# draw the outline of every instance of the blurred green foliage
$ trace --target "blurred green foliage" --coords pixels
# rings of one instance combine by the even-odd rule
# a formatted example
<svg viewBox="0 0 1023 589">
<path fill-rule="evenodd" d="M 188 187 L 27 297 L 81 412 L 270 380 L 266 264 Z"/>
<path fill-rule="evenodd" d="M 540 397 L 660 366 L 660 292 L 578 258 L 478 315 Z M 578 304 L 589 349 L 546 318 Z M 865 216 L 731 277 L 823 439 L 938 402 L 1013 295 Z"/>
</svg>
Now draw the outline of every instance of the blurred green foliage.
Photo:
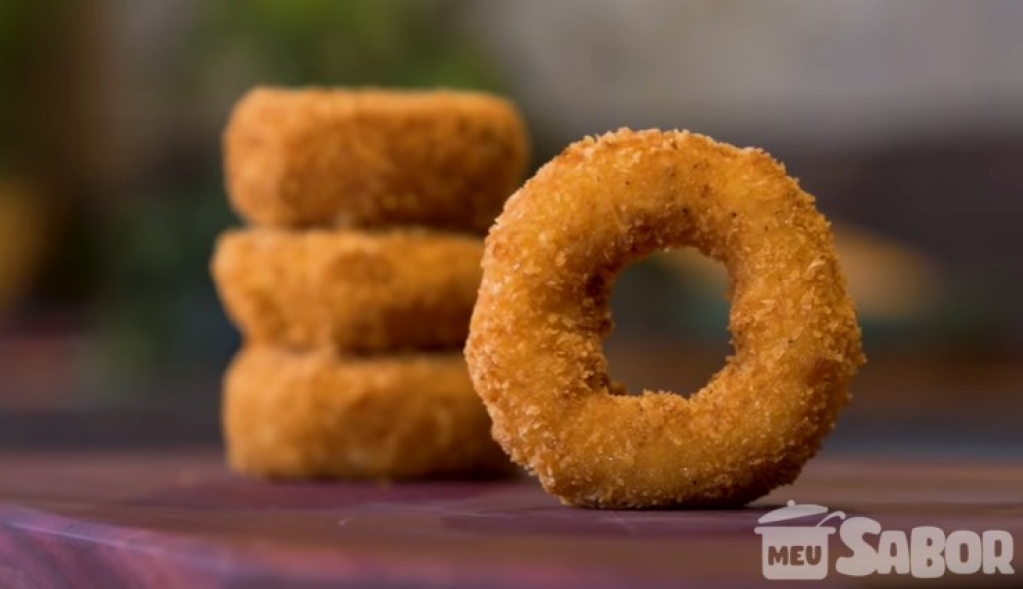
<svg viewBox="0 0 1023 589">
<path fill-rule="evenodd" d="M 34 198 L 45 198 L 53 248 L 36 286 L 35 310 L 74 309 L 91 334 L 99 335 L 98 376 L 104 390 L 152 390 L 152 382 L 195 369 L 220 368 L 238 340 L 223 314 L 207 271 L 216 235 L 235 222 L 223 193 L 219 132 L 235 99 L 254 85 L 372 85 L 392 87 L 455 87 L 499 90 L 502 81 L 480 44 L 460 24 L 460 0 L 167 0 L 148 6 L 100 0 L 0 0 L 0 174 L 21 178 L 40 188 Z M 103 124 L 145 124 L 140 133 L 111 132 L 148 143 L 132 145 L 142 156 L 124 158 L 102 138 Z M 111 117 L 121 106 L 129 113 Z"/>
<path fill-rule="evenodd" d="M 41 13 L 45 3 L 19 0 L 5 0 L 0 3 L 0 164 L 5 164 L 5 160 L 12 156 L 12 141 L 15 136 L 16 121 L 23 97 L 19 90 L 25 86 L 27 79 L 30 75 L 31 49 L 35 41 Z"/>
<path fill-rule="evenodd" d="M 172 60 L 171 71 L 159 73 L 152 83 L 162 84 L 167 93 L 184 97 L 175 109 L 204 109 L 225 116 L 232 101 L 253 85 L 369 85 L 410 87 L 449 86 L 496 90 L 500 78 L 476 43 L 456 29 L 458 2 L 447 0 L 270 0 L 230 1 L 196 2 L 193 26 Z M 120 201 L 103 217 L 104 266 L 95 324 L 105 343 L 107 372 L 125 385 L 138 378 L 159 378 L 213 363 L 221 366 L 238 339 L 225 320 L 207 271 L 215 236 L 232 223 L 220 175 L 219 137 L 206 134 L 182 140 L 184 148 L 202 155 L 186 157 L 175 175 L 148 183 L 145 192 Z"/>
<path fill-rule="evenodd" d="M 312 0 L 253 0 L 198 3 L 199 27 L 190 59 L 200 62 L 214 54 L 241 56 L 261 81 L 285 85 L 314 84 L 326 85 L 439 86 L 493 88 L 499 85 L 499 79 L 480 45 L 457 28 L 460 2 L 449 0 L 352 0 L 334 1 Z"/>
<path fill-rule="evenodd" d="M 231 213 L 216 181 L 193 180 L 189 185 L 171 188 L 157 189 L 110 212 L 104 220 L 103 257 L 107 261 L 93 320 L 102 345 L 103 357 L 99 359 L 102 379 L 112 385 L 111 390 L 129 390 L 140 381 L 174 380 L 177 376 L 214 369 L 222 365 L 238 338 L 227 324 L 209 278 L 208 265 L 216 237 L 231 221 Z"/>
</svg>

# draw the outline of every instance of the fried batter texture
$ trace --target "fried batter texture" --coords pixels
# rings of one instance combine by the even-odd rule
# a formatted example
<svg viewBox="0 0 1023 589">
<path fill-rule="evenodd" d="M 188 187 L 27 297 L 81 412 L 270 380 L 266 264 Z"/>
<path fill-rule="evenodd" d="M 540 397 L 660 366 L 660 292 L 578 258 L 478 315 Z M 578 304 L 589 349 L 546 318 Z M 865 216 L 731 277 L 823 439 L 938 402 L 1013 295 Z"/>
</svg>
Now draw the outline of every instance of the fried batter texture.
<svg viewBox="0 0 1023 589">
<path fill-rule="evenodd" d="M 472 388 L 463 358 L 459 354 L 394 356 L 366 359 L 345 359 L 323 350 L 297 353 L 272 348 L 248 346 L 239 353 L 225 376 L 223 422 L 229 464 L 240 473 L 276 478 L 331 478 L 384 480 L 454 476 L 480 476 L 508 471 L 510 462 L 490 436 L 490 419 Z"/>
<path fill-rule="evenodd" d="M 625 129 L 575 143 L 546 165 L 511 198 L 486 240 L 482 283 L 466 349 L 471 377 L 493 420 L 493 436 L 515 461 L 537 475 L 545 489 L 566 504 L 598 508 L 701 507 L 739 507 L 794 479 L 819 447 L 847 400 L 850 380 L 863 359 L 856 316 L 835 254 L 828 224 L 816 210 L 813 201 L 775 160 L 758 149 L 738 149 L 689 132 L 633 131 Z M 645 391 L 636 397 L 614 393 L 601 343 L 612 327 L 609 303 L 612 282 L 624 266 L 658 249 L 691 246 L 726 265 L 731 281 L 730 327 L 735 353 L 703 389 L 689 399 L 666 391 Z"/>
<path fill-rule="evenodd" d="M 478 238 L 417 230 L 397 230 L 377 232 L 310 230 L 300 232 L 266 229 L 228 231 L 219 238 L 211 269 L 225 309 L 249 343 L 270 344 L 299 349 L 327 346 L 341 352 L 358 353 L 396 352 L 461 347 L 465 340 L 481 274 L 482 244 Z"/>
<path fill-rule="evenodd" d="M 484 233 L 501 209 L 503 202 L 521 182 L 528 154 L 525 125 L 511 102 L 483 93 L 444 91 L 407 91 L 316 89 L 293 90 L 257 88 L 240 100 L 228 124 L 223 140 L 228 194 L 237 212 L 251 223 L 276 226 L 339 226 L 376 228 L 410 225 Z"/>
</svg>

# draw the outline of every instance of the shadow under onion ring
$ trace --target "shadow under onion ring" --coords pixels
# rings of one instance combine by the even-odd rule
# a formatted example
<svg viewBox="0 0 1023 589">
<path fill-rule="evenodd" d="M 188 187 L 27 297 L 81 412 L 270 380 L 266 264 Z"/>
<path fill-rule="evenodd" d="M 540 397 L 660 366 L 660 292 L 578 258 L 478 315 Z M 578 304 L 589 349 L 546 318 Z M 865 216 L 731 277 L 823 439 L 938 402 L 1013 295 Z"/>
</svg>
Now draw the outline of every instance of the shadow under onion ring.
<svg viewBox="0 0 1023 589">
<path fill-rule="evenodd" d="M 728 507 L 743 505 L 794 479 L 818 449 L 848 398 L 848 384 L 863 359 L 856 316 L 835 254 L 829 225 L 784 168 L 759 149 L 738 149 L 689 132 L 623 130 L 574 143 L 536 173 L 508 202 L 486 240 L 482 282 L 466 349 L 470 375 L 493 420 L 493 436 L 515 461 L 537 475 L 544 488 L 566 504 L 599 508 Z M 610 381 L 601 343 L 612 327 L 609 302 L 614 277 L 628 264 L 659 249 L 691 246 L 726 265 L 730 278 L 730 325 L 735 353 L 692 399 L 664 391 L 646 391 L 636 396 L 625 395 Z"/>
</svg>

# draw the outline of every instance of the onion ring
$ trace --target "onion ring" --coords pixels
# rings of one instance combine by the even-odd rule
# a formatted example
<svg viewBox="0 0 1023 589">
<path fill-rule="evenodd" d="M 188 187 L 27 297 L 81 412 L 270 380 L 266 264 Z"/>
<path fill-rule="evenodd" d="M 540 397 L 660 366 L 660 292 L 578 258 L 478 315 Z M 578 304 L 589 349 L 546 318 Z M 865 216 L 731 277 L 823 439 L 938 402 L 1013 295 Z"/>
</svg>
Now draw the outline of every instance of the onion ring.
<svg viewBox="0 0 1023 589">
<path fill-rule="evenodd" d="M 328 347 L 344 353 L 368 353 L 459 348 L 463 347 L 480 279 L 481 240 L 475 237 L 416 230 L 398 230 L 376 233 L 353 231 L 288 231 L 265 229 L 230 231 L 219 238 L 211 266 L 213 276 L 226 311 L 250 343 L 275 345 L 297 349 Z"/>
<path fill-rule="evenodd" d="M 863 359 L 858 324 L 833 247 L 829 226 L 809 197 L 768 154 L 754 149 L 738 149 L 689 132 L 632 131 L 626 129 L 575 143 L 546 165 L 509 200 L 486 240 L 482 282 L 466 349 L 471 377 L 493 420 L 493 435 L 514 460 L 538 476 L 544 488 L 567 504 L 600 508 L 687 507 L 741 506 L 796 478 L 805 462 L 815 454 L 848 398 L 848 383 Z M 661 248 L 692 246 L 726 265 L 731 281 L 730 325 L 735 353 L 703 389 L 689 399 L 662 390 L 622 396 L 611 383 L 601 342 L 612 326 L 608 300 L 613 279 L 625 265 Z"/>
<path fill-rule="evenodd" d="M 525 125 L 511 102 L 483 93 L 443 91 L 404 91 L 319 89 L 289 90 L 257 87 L 238 102 L 224 134 L 224 156 L 228 194 L 236 210 L 250 223 L 277 226 L 334 226 L 372 228 L 412 225 L 484 233 L 501 209 L 504 201 L 521 182 L 528 155 Z"/>
<path fill-rule="evenodd" d="M 227 372 L 224 385 L 223 425 L 229 464 L 241 473 L 272 478 L 331 478 L 383 480 L 455 476 L 480 476 L 510 471 L 510 462 L 489 435 L 490 421 L 469 380 L 461 354 L 395 356 L 363 359 L 346 359 L 324 350 L 296 353 L 269 347 L 244 347 Z"/>
</svg>

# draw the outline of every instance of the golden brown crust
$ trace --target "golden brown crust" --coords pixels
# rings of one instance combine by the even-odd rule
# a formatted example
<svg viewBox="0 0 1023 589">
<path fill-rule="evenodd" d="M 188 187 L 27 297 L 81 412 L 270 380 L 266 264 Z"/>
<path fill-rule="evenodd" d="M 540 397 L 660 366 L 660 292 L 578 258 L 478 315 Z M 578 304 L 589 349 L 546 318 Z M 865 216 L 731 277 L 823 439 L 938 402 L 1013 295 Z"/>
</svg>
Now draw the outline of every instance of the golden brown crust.
<svg viewBox="0 0 1023 589">
<path fill-rule="evenodd" d="M 489 435 L 490 420 L 470 384 L 463 358 L 457 354 L 400 356 L 362 360 L 342 359 L 326 351 L 295 353 L 264 347 L 247 347 L 240 352 L 225 376 L 223 418 L 229 464 L 240 473 L 276 478 L 331 478 L 383 480 L 451 476 L 470 476 L 507 472 L 510 462 Z"/>
<path fill-rule="evenodd" d="M 350 353 L 390 352 L 462 347 L 480 279 L 481 240 L 471 237 L 411 230 L 374 233 L 354 231 L 317 231 L 295 232 L 267 229 L 229 231 L 220 237 L 211 266 L 212 272 L 226 311 L 248 340 L 255 344 L 270 344 L 300 349 L 324 346 Z"/>
<path fill-rule="evenodd" d="M 487 239 L 483 263 L 484 275 L 466 349 L 471 376 L 493 419 L 495 437 L 515 461 L 536 473 L 544 487 L 567 504 L 611 508 L 742 505 L 795 478 L 806 461 L 814 455 L 848 398 L 848 383 L 863 359 L 857 322 L 834 251 L 828 224 L 815 209 L 813 201 L 765 152 L 738 149 L 689 132 L 622 131 L 576 142 L 546 165 L 509 200 Z M 736 353 L 702 390 L 690 399 L 666 392 L 646 391 L 638 396 L 613 395 L 601 342 L 612 327 L 608 301 L 612 281 L 623 266 L 660 248 L 691 246 L 724 263 L 732 280 L 731 330 Z"/>
<path fill-rule="evenodd" d="M 224 143 L 227 189 L 233 205 L 244 218 L 255 224 L 282 226 L 329 225 L 372 228 L 413 225 L 484 233 L 500 210 L 503 202 L 521 182 L 528 154 L 525 127 L 514 105 L 503 99 L 482 93 L 443 91 L 401 91 L 256 88 L 239 101 L 225 131 Z"/>
</svg>

